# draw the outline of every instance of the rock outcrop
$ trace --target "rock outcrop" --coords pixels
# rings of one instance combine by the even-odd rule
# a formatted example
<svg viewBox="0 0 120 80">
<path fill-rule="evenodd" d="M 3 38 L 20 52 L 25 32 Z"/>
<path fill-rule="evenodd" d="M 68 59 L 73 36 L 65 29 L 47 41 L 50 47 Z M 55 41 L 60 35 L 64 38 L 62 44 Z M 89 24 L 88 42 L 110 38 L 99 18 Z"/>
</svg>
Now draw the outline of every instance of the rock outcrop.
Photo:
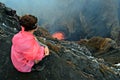
<svg viewBox="0 0 120 80">
<path fill-rule="evenodd" d="M 5 7 L 5 5 L 1 3 L 0 4 L 0 57 L 1 55 L 0 62 L 0 80 L 119 80 L 120 78 L 120 72 L 114 67 L 111 68 L 111 65 L 110 65 L 103 60 L 93 57 L 92 54 L 85 46 L 79 45 L 74 42 L 64 41 L 60 41 L 52 38 L 47 31 L 41 28 L 40 27 L 36 33 L 35 33 L 39 41 L 43 42 L 44 44 L 48 45 L 48 46 L 50 50 L 50 55 L 42 60 L 39 65 L 45 65 L 45 69 L 39 72 L 23 73 L 18 72 L 13 66 L 11 62 L 10 55 L 11 44 L 11 40 L 14 34 L 19 31 L 20 27 L 18 22 L 19 20 L 19 18 L 12 9 Z"/>
<path fill-rule="evenodd" d="M 109 38 L 97 37 L 93 37 L 90 39 L 82 39 L 79 41 L 76 42 L 81 45 L 85 45 L 90 51 L 92 54 L 92 55 L 96 57 L 105 59 L 105 61 L 115 64 L 115 63 L 119 63 L 120 61 L 120 48 L 115 41 Z"/>
</svg>

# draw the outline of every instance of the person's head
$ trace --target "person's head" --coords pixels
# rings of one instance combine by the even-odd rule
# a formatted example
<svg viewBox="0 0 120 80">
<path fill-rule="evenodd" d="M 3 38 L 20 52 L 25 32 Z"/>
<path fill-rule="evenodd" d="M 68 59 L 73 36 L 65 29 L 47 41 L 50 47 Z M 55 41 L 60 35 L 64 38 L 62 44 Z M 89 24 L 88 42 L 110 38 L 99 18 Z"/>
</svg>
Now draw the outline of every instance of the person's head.
<svg viewBox="0 0 120 80">
<path fill-rule="evenodd" d="M 33 30 L 37 28 L 37 17 L 36 17 L 32 15 L 25 15 L 21 17 L 20 20 L 20 24 L 23 28 L 24 26 L 25 31 L 28 31 Z"/>
</svg>

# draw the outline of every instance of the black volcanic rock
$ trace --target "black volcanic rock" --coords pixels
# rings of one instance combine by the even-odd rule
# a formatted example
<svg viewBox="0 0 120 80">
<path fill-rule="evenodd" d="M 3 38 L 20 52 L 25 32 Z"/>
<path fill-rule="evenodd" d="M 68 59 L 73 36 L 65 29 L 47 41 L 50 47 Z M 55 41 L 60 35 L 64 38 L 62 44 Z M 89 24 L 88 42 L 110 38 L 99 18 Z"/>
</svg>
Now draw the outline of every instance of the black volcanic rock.
<svg viewBox="0 0 120 80">
<path fill-rule="evenodd" d="M 44 32 L 43 29 L 40 28 L 36 33 L 38 35 L 36 35 L 38 39 L 39 40 L 47 45 L 49 45 L 48 46 L 50 50 L 50 55 L 42 60 L 39 64 L 40 65 L 45 65 L 45 69 L 39 72 L 23 73 L 18 72 L 12 65 L 10 57 L 11 41 L 12 38 L 15 33 L 19 31 L 17 29 L 20 27 L 18 21 L 19 21 L 18 17 L 13 16 L 17 14 L 14 13 L 14 11 L 11 13 L 12 10 L 6 9 L 5 5 L 0 3 L 0 44 L 0 80 L 118 80 L 120 79 L 120 75 L 117 69 L 115 68 L 111 68 L 108 64 L 103 61 L 105 60 L 101 60 L 92 56 L 90 52 L 85 46 L 79 45 L 74 42 L 64 41 L 59 41 L 55 39 L 52 39 L 48 32 Z M 5 12 L 9 12 L 10 10 L 10 14 Z M 44 36 L 47 35 L 49 36 Z M 41 32 L 42 30 L 43 32 Z M 7 10 L 9 11 L 6 11 Z"/>
</svg>

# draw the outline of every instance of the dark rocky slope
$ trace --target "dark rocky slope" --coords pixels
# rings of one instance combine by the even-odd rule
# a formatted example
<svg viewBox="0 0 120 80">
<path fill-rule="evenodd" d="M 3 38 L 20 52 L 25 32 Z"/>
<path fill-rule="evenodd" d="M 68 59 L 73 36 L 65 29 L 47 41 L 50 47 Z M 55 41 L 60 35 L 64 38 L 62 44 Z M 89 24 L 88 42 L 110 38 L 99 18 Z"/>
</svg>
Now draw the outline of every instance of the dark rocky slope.
<svg viewBox="0 0 120 80">
<path fill-rule="evenodd" d="M 35 33 L 38 39 L 42 42 L 49 46 L 50 50 L 50 54 L 48 57 L 44 58 L 40 65 L 44 65 L 46 66 L 44 70 L 40 72 L 22 73 L 16 71 L 12 65 L 10 58 L 11 38 L 12 40 L 13 35 L 18 31 L 20 27 L 18 23 L 18 16 L 13 12 L 15 11 L 11 9 L 0 3 L 0 58 L 0 80 L 119 80 L 120 78 L 120 72 L 114 67 L 111 68 L 111 65 L 110 65 L 103 60 L 98 58 L 93 57 L 89 50 L 84 46 L 76 44 L 75 42 L 63 41 L 59 41 L 55 39 L 52 39 L 48 32 L 41 28 L 40 27 L 36 33 Z"/>
</svg>

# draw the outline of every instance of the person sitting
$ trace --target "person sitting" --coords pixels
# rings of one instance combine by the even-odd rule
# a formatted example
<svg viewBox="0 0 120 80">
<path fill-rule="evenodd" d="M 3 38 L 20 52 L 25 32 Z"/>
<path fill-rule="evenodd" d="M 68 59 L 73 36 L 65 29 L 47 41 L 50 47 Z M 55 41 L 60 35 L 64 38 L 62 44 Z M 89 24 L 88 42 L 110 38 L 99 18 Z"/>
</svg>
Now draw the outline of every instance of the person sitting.
<svg viewBox="0 0 120 80">
<path fill-rule="evenodd" d="M 13 64 L 13 65 L 18 71 L 23 72 L 30 72 L 32 71 L 32 67 L 36 64 L 40 62 L 45 56 L 49 55 L 49 50 L 47 46 L 41 45 L 39 43 L 33 33 L 37 30 L 38 25 L 37 24 L 37 17 L 36 17 L 32 15 L 25 15 L 20 18 L 21 31 L 20 31 L 16 34 L 14 35 L 12 39 L 11 54 L 11 60 Z"/>
</svg>

